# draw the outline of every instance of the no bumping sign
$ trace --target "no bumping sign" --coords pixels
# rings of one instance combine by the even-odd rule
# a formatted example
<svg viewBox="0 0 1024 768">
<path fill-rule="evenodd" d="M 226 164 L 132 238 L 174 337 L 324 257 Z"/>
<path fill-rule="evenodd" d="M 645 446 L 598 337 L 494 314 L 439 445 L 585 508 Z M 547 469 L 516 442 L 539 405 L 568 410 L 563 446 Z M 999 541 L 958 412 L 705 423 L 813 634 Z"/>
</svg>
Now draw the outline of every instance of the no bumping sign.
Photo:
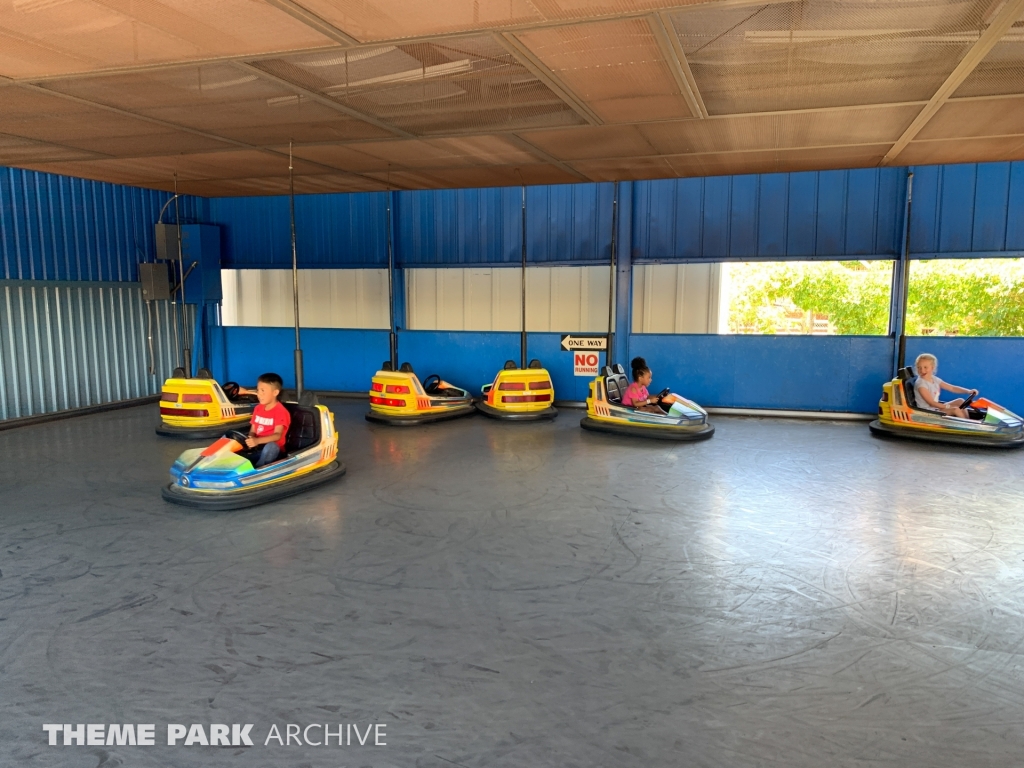
<svg viewBox="0 0 1024 768">
<path fill-rule="evenodd" d="M 583 351 L 573 351 L 574 367 L 574 376 L 581 376 L 592 377 L 598 375 L 599 361 L 599 356 L 597 352 Z"/>
</svg>

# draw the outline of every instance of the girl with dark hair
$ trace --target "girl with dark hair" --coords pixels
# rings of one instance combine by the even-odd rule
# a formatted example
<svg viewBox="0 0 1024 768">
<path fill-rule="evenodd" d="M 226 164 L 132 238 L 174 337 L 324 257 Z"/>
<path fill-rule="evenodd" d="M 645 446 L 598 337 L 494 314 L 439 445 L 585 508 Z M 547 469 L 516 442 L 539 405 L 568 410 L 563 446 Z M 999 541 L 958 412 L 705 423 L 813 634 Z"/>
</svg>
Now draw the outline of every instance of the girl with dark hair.
<svg viewBox="0 0 1024 768">
<path fill-rule="evenodd" d="M 639 410 L 657 413 L 666 413 L 676 399 L 674 395 L 668 394 L 663 397 L 658 395 L 651 396 L 647 388 L 652 380 L 652 373 L 644 358 L 636 356 L 631 362 L 633 382 L 628 386 L 622 397 L 622 405 L 634 407 Z"/>
</svg>

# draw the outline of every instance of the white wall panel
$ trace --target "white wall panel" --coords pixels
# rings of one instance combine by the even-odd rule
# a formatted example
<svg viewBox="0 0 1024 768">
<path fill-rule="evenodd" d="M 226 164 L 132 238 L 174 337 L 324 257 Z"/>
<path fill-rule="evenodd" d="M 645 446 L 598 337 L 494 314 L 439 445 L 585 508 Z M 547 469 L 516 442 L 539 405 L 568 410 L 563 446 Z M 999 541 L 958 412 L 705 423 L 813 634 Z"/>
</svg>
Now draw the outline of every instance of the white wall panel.
<svg viewBox="0 0 1024 768">
<path fill-rule="evenodd" d="M 702 263 L 698 264 L 654 265 L 636 266 L 633 273 L 633 306 L 632 329 L 634 333 L 691 333 L 695 334 L 716 333 L 728 326 L 721 314 L 727 303 L 721 301 L 722 289 L 722 263 Z"/>
<path fill-rule="evenodd" d="M 382 269 L 311 269 L 298 271 L 300 310 L 300 322 L 303 327 L 332 328 L 389 328 L 387 271 Z M 290 270 L 222 270 L 223 299 L 222 304 L 222 321 L 224 325 L 268 327 L 288 327 L 293 325 L 293 305 L 292 274 Z"/>
<path fill-rule="evenodd" d="M 427 268 L 406 270 L 408 328 L 415 330 L 443 330 L 518 331 L 521 325 L 520 293 L 521 289 L 521 271 L 516 268 Z M 529 267 L 527 271 L 527 330 L 538 332 L 606 332 L 608 320 L 609 271 L 607 267 Z"/>
</svg>

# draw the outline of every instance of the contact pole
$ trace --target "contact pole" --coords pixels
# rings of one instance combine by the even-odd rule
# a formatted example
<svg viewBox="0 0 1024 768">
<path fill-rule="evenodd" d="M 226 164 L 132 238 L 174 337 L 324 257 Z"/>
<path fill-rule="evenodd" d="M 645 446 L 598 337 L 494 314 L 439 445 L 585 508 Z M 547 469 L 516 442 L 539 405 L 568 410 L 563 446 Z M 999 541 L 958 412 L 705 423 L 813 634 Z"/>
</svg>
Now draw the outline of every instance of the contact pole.
<svg viewBox="0 0 1024 768">
<path fill-rule="evenodd" d="M 903 239 L 899 269 L 899 284 L 894 308 L 895 312 L 896 355 L 895 368 L 894 374 L 905 366 L 906 348 L 906 317 L 909 303 L 910 243 L 913 179 L 915 174 L 911 170 L 907 175 L 907 187 Z"/>
<path fill-rule="evenodd" d="M 618 182 L 614 182 L 613 191 L 611 246 L 609 292 L 609 307 L 606 358 L 606 365 L 612 365 L 612 354 L 615 320 L 615 302 L 616 260 L 617 232 L 618 186 Z"/>
<path fill-rule="evenodd" d="M 398 370 L 397 336 L 395 322 L 394 281 L 394 261 L 392 227 L 392 194 L 390 188 L 390 165 L 389 163 L 387 181 L 387 199 L 386 212 L 388 271 L 389 303 L 390 330 L 389 335 L 389 357 L 392 370 Z"/>
<path fill-rule="evenodd" d="M 525 369 L 527 365 L 527 340 L 526 317 L 526 294 L 527 238 L 526 219 L 526 190 L 525 183 L 522 183 L 521 214 L 521 238 L 522 242 L 521 255 L 521 345 L 520 368 Z M 521 182 L 523 182 L 521 174 L 520 175 Z"/>
<path fill-rule="evenodd" d="M 301 399 L 304 387 L 303 374 L 303 362 L 300 338 L 300 320 L 298 282 L 294 190 L 293 155 L 293 142 L 289 141 L 289 192 L 292 263 L 295 345 L 294 358 L 297 398 Z"/>
<path fill-rule="evenodd" d="M 178 256 L 180 303 L 180 313 L 179 322 L 181 327 L 183 366 L 187 378 L 191 378 L 192 373 L 191 366 L 191 349 L 188 331 L 188 326 L 185 314 L 185 276 L 183 266 L 183 247 L 180 217 L 179 198 L 177 191 L 177 173 L 174 172 L 174 198 Z"/>
</svg>

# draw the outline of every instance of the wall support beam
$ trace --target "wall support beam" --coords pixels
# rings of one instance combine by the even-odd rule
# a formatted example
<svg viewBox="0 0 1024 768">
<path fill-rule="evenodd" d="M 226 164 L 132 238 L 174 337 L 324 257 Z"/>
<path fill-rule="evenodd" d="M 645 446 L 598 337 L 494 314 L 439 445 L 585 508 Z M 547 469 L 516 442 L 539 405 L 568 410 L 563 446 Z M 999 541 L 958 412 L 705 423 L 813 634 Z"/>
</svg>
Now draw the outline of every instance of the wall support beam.
<svg viewBox="0 0 1024 768">
<path fill-rule="evenodd" d="M 902 135 L 882 159 L 881 165 L 892 165 L 898 156 L 919 133 L 1013 25 L 1024 13 L 1024 0 L 1007 0 L 980 37 Z"/>
</svg>

